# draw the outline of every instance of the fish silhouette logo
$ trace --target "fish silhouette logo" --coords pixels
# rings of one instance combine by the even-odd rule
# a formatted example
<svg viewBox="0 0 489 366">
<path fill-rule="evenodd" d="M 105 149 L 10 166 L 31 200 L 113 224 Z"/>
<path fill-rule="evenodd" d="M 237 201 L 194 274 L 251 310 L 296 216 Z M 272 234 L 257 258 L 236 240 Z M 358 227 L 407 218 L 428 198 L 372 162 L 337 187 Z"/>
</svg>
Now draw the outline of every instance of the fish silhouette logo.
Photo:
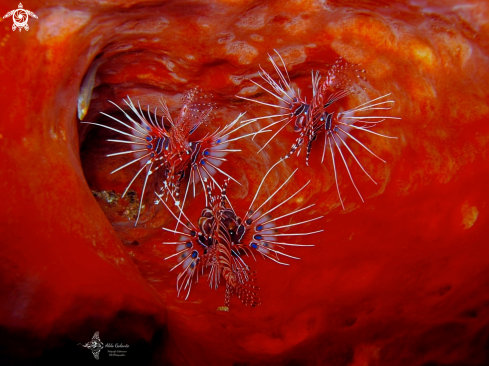
<svg viewBox="0 0 489 366">
<path fill-rule="evenodd" d="M 93 339 L 85 344 L 78 344 L 80 345 L 91 350 L 95 359 L 99 360 L 99 355 L 100 351 L 104 348 L 104 344 L 101 342 L 98 331 L 96 331 L 92 338 Z"/>
<path fill-rule="evenodd" d="M 27 32 L 29 29 L 28 23 L 29 15 L 37 19 L 39 17 L 32 12 L 28 10 L 23 9 L 23 5 L 19 2 L 18 9 L 10 11 L 5 15 L 3 17 L 4 19 L 9 17 L 12 16 L 13 22 L 12 30 L 14 31 L 18 28 L 20 33 L 23 27 Z"/>
</svg>

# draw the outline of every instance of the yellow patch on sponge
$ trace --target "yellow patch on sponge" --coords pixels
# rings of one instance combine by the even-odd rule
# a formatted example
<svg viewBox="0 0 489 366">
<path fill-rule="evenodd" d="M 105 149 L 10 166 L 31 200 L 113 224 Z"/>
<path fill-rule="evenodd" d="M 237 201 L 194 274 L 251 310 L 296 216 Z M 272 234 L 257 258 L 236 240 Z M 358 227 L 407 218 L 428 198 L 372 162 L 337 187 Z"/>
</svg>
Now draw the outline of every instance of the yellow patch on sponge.
<svg viewBox="0 0 489 366">
<path fill-rule="evenodd" d="M 461 208 L 462 214 L 462 225 L 464 229 L 468 229 L 472 227 L 475 223 L 477 220 L 479 213 L 478 209 L 474 206 L 470 206 L 468 203 L 464 203 Z"/>
</svg>

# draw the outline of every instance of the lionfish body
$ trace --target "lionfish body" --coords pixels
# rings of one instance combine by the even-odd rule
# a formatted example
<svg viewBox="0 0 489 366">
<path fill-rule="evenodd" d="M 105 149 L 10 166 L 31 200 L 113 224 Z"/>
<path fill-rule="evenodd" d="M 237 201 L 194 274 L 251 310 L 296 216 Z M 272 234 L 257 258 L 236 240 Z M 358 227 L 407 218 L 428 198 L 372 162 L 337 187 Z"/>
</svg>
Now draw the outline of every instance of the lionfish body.
<svg viewBox="0 0 489 366">
<path fill-rule="evenodd" d="M 282 63 L 285 72 L 282 72 L 270 55 L 269 58 L 278 76 L 278 82 L 262 69 L 260 75 L 270 88 L 265 87 L 251 80 L 251 82 L 269 94 L 282 101 L 276 105 L 238 96 L 240 98 L 260 104 L 277 108 L 285 113 L 274 114 L 256 118 L 255 120 L 270 118 L 280 118 L 262 129 L 259 132 L 280 123 L 283 124 L 258 152 L 262 151 L 287 125 L 293 125 L 294 130 L 298 135 L 289 152 L 282 159 L 287 159 L 295 153 L 299 155 L 304 145 L 306 150 L 306 165 L 309 165 L 309 159 L 313 144 L 324 131 L 325 139 L 321 163 L 323 163 L 326 154 L 326 150 L 330 150 L 333 166 L 336 186 L 341 204 L 344 207 L 339 188 L 336 157 L 340 157 L 346 169 L 351 181 L 362 201 L 362 196 L 354 181 L 346 158 L 348 152 L 370 180 L 377 184 L 360 162 L 346 141 L 351 139 L 369 153 L 385 163 L 358 138 L 353 135 L 353 131 L 361 131 L 385 138 L 398 138 L 371 131 L 375 126 L 387 119 L 401 119 L 397 117 L 386 116 L 364 115 L 364 113 L 379 110 L 391 110 L 394 101 L 386 99 L 390 94 L 383 95 L 346 111 L 341 110 L 336 102 L 353 94 L 359 94 L 360 87 L 356 80 L 366 80 L 362 74 L 366 70 L 357 70 L 355 65 L 351 64 L 340 58 L 334 62 L 322 81 L 319 72 L 313 72 L 311 81 L 313 95 L 309 104 L 300 98 L 300 90 L 291 87 L 289 75 L 284 62 L 279 53 L 275 50 Z"/>
<path fill-rule="evenodd" d="M 201 182 L 204 188 L 204 179 L 209 178 L 214 180 L 213 176 L 218 172 L 234 180 L 231 176 L 218 167 L 226 160 L 224 156 L 229 152 L 235 152 L 240 150 L 227 148 L 229 143 L 258 133 L 257 132 L 232 138 L 229 136 L 248 124 L 237 124 L 242 115 L 223 128 L 218 128 L 215 132 L 200 139 L 194 139 L 193 134 L 200 126 L 206 122 L 213 108 L 209 103 L 197 104 L 196 99 L 198 89 L 193 89 L 185 93 L 182 100 L 184 104 L 177 117 L 173 119 L 165 102 L 161 100 L 161 122 L 158 121 L 157 108 L 153 111 L 153 117 L 148 105 L 147 113 L 143 112 L 139 104 L 137 108 L 128 96 L 124 102 L 137 118 L 133 117 L 119 106 L 112 102 L 124 115 L 129 120 L 128 124 L 108 114 L 100 112 L 104 115 L 114 120 L 126 129 L 120 130 L 103 124 L 88 122 L 81 122 L 106 128 L 125 136 L 127 140 L 115 140 L 111 139 L 107 141 L 130 145 L 130 150 L 106 155 L 109 157 L 127 154 L 133 154 L 135 158 L 110 173 L 113 174 L 139 161 L 140 168 L 126 187 L 122 197 L 124 197 L 136 179 L 145 173 L 136 225 L 140 216 L 142 203 L 150 175 L 155 174 L 157 183 L 161 185 L 159 196 L 167 198 L 170 194 L 174 198 L 177 205 L 181 205 L 181 187 L 185 177 L 189 178 L 183 200 L 183 204 L 188 194 L 189 186 L 193 185 L 194 197 L 197 182 Z"/>
<path fill-rule="evenodd" d="M 281 261 L 281 256 L 296 259 L 300 259 L 283 252 L 286 246 L 313 246 L 308 245 L 289 243 L 284 238 L 296 236 L 305 236 L 322 232 L 323 230 L 310 232 L 290 233 L 286 229 L 304 224 L 318 219 L 323 216 L 300 222 L 289 224 L 279 224 L 280 220 L 311 208 L 313 205 L 292 211 L 278 217 L 272 217 L 271 213 L 292 199 L 304 189 L 309 182 L 290 196 L 274 206 L 269 208 L 271 201 L 283 188 L 290 180 L 297 170 L 289 176 L 287 180 L 260 205 L 256 204 L 257 197 L 266 177 L 277 163 L 265 175 L 256 194 L 244 216 L 240 216 L 236 213 L 229 200 L 226 193 L 229 177 L 222 187 L 218 187 L 211 181 L 206 186 L 207 206 L 203 209 L 197 224 L 198 229 L 191 224 L 186 224 L 170 210 L 172 214 L 188 231 L 184 233 L 164 228 L 164 230 L 182 235 L 179 242 L 166 242 L 162 244 L 177 244 L 177 253 L 169 257 L 179 256 L 180 262 L 177 266 L 181 266 L 182 270 L 177 279 L 177 291 L 179 295 L 182 289 L 187 289 L 187 298 L 189 295 L 192 278 L 197 281 L 195 269 L 192 265 L 197 258 L 202 272 L 208 267 L 208 279 L 210 287 L 216 289 L 222 279 L 226 284 L 225 309 L 229 308 L 229 302 L 232 295 L 236 295 L 243 304 L 255 306 L 259 304 L 257 280 L 254 272 L 245 261 L 246 258 L 254 258 L 260 255 L 282 265 L 289 265 Z M 181 217 L 188 219 L 180 208 Z M 181 278 L 185 278 L 185 285 L 180 282 Z M 186 236 L 194 239 L 187 241 Z M 169 211 L 170 209 L 162 200 Z M 193 253 L 194 259 L 190 259 Z"/>
<path fill-rule="evenodd" d="M 209 286 L 216 290 L 223 279 L 226 287 L 225 307 L 228 307 L 231 295 L 236 294 L 244 304 L 254 306 L 260 304 L 255 291 L 259 289 L 254 283 L 253 274 L 248 266 L 244 264 L 238 252 L 234 251 L 229 239 L 229 226 L 228 218 L 233 216 L 232 210 L 228 209 L 222 201 L 214 201 L 212 194 L 208 199 L 208 205 L 203 210 L 196 226 L 191 223 L 181 210 L 181 215 L 189 222 L 184 225 L 182 220 L 173 213 L 164 201 L 160 197 L 161 201 L 184 228 L 184 232 L 178 232 L 174 230 L 162 229 L 181 235 L 178 242 L 166 242 L 162 244 L 176 244 L 177 253 L 166 258 L 177 257 L 179 262 L 173 269 L 180 267 L 181 271 L 177 277 L 177 289 L 178 295 L 183 291 L 187 291 L 185 299 L 189 296 L 192 284 L 198 281 L 199 272 L 208 271 L 208 278 Z M 210 185 L 207 194 L 212 192 Z"/>
</svg>

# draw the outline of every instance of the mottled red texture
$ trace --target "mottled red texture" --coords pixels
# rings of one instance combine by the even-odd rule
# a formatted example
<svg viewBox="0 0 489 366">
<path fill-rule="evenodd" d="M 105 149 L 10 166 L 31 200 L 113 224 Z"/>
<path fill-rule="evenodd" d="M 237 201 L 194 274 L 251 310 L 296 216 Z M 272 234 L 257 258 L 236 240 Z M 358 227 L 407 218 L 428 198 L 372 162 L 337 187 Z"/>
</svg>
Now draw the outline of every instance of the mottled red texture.
<svg viewBox="0 0 489 366">
<path fill-rule="evenodd" d="M 88 361 L 93 356 L 76 343 L 86 343 L 97 329 L 103 342 L 129 342 L 140 363 L 190 365 L 484 365 L 489 363 L 489 291 L 488 207 L 489 79 L 489 6 L 484 1 L 399 3 L 294 1 L 246 2 L 237 1 L 139 2 L 108 1 L 103 3 L 31 1 L 23 4 L 40 18 L 29 20 L 30 31 L 12 32 L 10 18 L 0 22 L 0 89 L 0 164 L 3 198 L 0 229 L 0 353 L 8 363 L 34 358 Z M 295 188 L 312 179 L 300 204 L 316 203 L 313 214 L 326 216 L 308 228 L 324 227 L 323 234 L 298 240 L 316 247 L 293 250 L 302 259 L 285 268 L 261 259 L 253 264 L 258 272 L 262 306 L 247 309 L 234 298 L 229 313 L 215 311 L 223 303 L 224 289 L 210 290 L 203 278 L 186 301 L 176 298 L 174 262 L 162 260 L 175 249 L 158 244 L 171 237 L 157 227 L 174 224 L 167 212 L 152 207 L 154 219 L 134 228 L 111 215 L 112 226 L 89 189 L 123 191 L 132 171 L 110 176 L 106 173 L 126 161 L 102 158 L 113 147 L 78 124 L 76 107 L 82 80 L 97 54 L 101 61 L 86 121 L 99 120 L 99 111 L 115 112 L 108 99 L 120 104 L 125 95 L 154 107 L 162 94 L 173 110 L 178 109 L 181 92 L 196 86 L 213 93 L 219 109 L 209 130 L 236 117 L 240 111 L 248 110 L 251 117 L 272 111 L 235 98 L 235 94 L 266 99 L 246 79 L 256 76 L 259 64 L 268 68 L 267 52 L 281 51 L 294 82 L 307 91 L 311 69 L 325 70 L 339 56 L 366 69 L 371 98 L 390 92 L 397 103 L 390 113 L 403 119 L 385 122 L 378 130 L 400 138 L 392 141 L 357 134 L 388 163 L 384 164 L 358 149 L 360 157 L 379 184 L 375 186 L 357 167 L 352 171 L 367 202 L 361 204 L 343 167 L 339 179 L 347 210 L 340 210 L 330 162 L 321 165 L 322 134 L 314 146 L 310 167 L 305 167 L 304 156 L 289 159 L 266 186 L 269 191 L 299 165 Z M 297 135 L 287 130 L 260 154 L 255 153 L 267 137 L 235 143 L 244 152 L 230 156 L 225 169 L 244 184 L 229 187 L 237 212 L 245 209 L 268 167 L 287 152 Z M 187 212 L 194 218 L 203 207 L 203 195 L 189 201 Z M 1 3 L 1 15 L 18 5 Z M 83 171 L 79 145 L 85 150 Z"/>
</svg>

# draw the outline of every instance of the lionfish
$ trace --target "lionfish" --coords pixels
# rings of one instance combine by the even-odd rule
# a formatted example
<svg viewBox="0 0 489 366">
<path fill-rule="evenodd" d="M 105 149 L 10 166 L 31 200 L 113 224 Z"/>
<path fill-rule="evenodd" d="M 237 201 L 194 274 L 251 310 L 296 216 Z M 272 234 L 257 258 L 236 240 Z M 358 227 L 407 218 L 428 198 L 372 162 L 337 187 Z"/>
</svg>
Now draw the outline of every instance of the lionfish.
<svg viewBox="0 0 489 366">
<path fill-rule="evenodd" d="M 244 305 L 256 306 L 260 304 L 256 274 L 246 262 L 245 258 L 260 256 L 282 265 L 290 265 L 281 258 L 301 259 L 284 252 L 285 247 L 309 247 L 315 245 L 290 243 L 288 238 L 311 235 L 322 232 L 323 230 L 307 232 L 288 232 L 289 228 L 299 226 L 319 219 L 323 216 L 293 223 L 288 223 L 280 220 L 289 218 L 314 206 L 313 204 L 287 212 L 277 217 L 272 217 L 272 212 L 287 203 L 299 194 L 310 182 L 306 183 L 292 194 L 275 205 L 271 205 L 271 201 L 291 179 L 297 169 L 261 204 L 257 204 L 257 198 L 268 174 L 280 162 L 276 162 L 264 176 L 248 209 L 243 216 L 238 216 L 227 195 L 227 187 L 230 179 L 226 178 L 220 190 L 211 180 L 206 185 L 207 204 L 195 225 L 178 206 L 181 216 L 177 216 L 163 200 L 161 201 L 176 220 L 184 227 L 184 232 L 163 228 L 163 230 L 179 235 L 179 240 L 162 243 L 168 245 L 176 245 L 176 253 L 165 258 L 165 260 L 176 257 L 178 262 L 170 271 L 180 268 L 180 272 L 177 277 L 177 295 L 186 291 L 186 300 L 190 294 L 192 283 L 197 282 L 199 275 L 207 275 L 210 288 L 217 289 L 222 279 L 226 287 L 225 298 L 223 310 L 229 310 L 231 296 L 236 295 Z"/>
<path fill-rule="evenodd" d="M 381 96 L 346 111 L 336 111 L 334 107 L 338 101 L 350 95 L 359 93 L 359 86 L 351 80 L 353 74 L 361 80 L 366 80 L 363 74 L 366 70 L 358 70 L 355 65 L 347 62 L 342 58 L 337 59 L 327 73 L 323 82 L 318 71 L 312 71 L 312 87 L 313 95 L 309 102 L 301 96 L 301 90 L 293 87 L 284 61 L 279 53 L 275 51 L 283 66 L 284 73 L 269 54 L 269 59 L 278 76 L 278 80 L 273 79 L 264 69 L 260 67 L 259 75 L 264 81 L 268 88 L 250 79 L 250 81 L 265 92 L 277 99 L 277 104 L 268 103 L 240 96 L 236 97 L 255 103 L 276 108 L 282 111 L 281 113 L 254 118 L 254 120 L 267 119 L 279 119 L 264 127 L 261 131 L 282 123 L 279 128 L 257 153 L 263 150 L 286 126 L 291 125 L 299 135 L 289 151 L 282 159 L 286 159 L 296 152 L 298 157 L 304 145 L 306 150 L 306 165 L 308 165 L 313 142 L 317 140 L 319 134 L 324 130 L 325 138 L 321 162 L 323 164 L 327 148 L 329 148 L 333 165 L 336 186 L 342 207 L 344 207 L 339 188 L 335 154 L 336 149 L 344 164 L 351 181 L 362 201 L 364 201 L 362 196 L 354 181 L 343 151 L 342 146 L 349 152 L 365 174 L 376 184 L 375 180 L 370 176 L 348 144 L 346 140 L 350 138 L 375 157 L 385 163 L 385 161 L 379 157 L 357 138 L 352 135 L 352 130 L 358 130 L 382 137 L 392 139 L 398 138 L 371 131 L 375 126 L 387 119 L 396 120 L 400 117 L 384 116 L 360 116 L 356 113 L 380 110 L 391 110 L 395 100 L 388 99 L 390 93 Z M 252 120 L 246 120 L 242 123 L 247 123 Z"/>
<path fill-rule="evenodd" d="M 229 143 L 264 131 L 246 134 L 231 138 L 229 137 L 249 123 L 239 124 L 239 120 L 243 115 L 242 113 L 232 122 L 199 139 L 193 139 L 192 135 L 201 125 L 205 124 L 214 106 L 210 103 L 197 103 L 196 98 L 199 89 L 193 89 L 183 94 L 183 105 L 177 117 L 173 119 L 165 101 L 161 98 L 161 122 L 158 121 L 158 107 L 152 113 L 148 105 L 146 114 L 141 108 L 140 103 L 137 108 L 129 97 L 124 102 L 137 118 L 134 118 L 114 102 L 109 101 L 122 112 L 129 122 L 124 122 L 117 118 L 106 113 L 100 112 L 123 126 L 126 131 L 102 124 L 90 122 L 80 122 L 106 128 L 127 137 L 125 140 L 108 139 L 107 141 L 124 144 L 129 144 L 130 148 L 126 151 L 108 154 L 107 157 L 129 154 L 136 158 L 110 172 L 113 174 L 139 161 L 140 168 L 126 187 L 122 196 L 123 198 L 139 175 L 145 174 L 137 218 L 135 224 L 139 221 L 144 196 L 150 175 L 158 173 L 158 178 L 161 182 L 160 197 L 170 194 L 174 197 L 176 206 L 181 204 L 180 192 L 182 183 L 185 176 L 190 175 L 183 201 L 184 205 L 190 185 L 193 185 L 194 197 L 196 186 L 199 180 L 205 190 L 204 180 L 208 178 L 214 180 L 213 176 L 218 172 L 237 182 L 234 178 L 219 167 L 226 160 L 224 156 L 229 152 L 237 152 L 242 150 L 228 148 Z"/>
</svg>

